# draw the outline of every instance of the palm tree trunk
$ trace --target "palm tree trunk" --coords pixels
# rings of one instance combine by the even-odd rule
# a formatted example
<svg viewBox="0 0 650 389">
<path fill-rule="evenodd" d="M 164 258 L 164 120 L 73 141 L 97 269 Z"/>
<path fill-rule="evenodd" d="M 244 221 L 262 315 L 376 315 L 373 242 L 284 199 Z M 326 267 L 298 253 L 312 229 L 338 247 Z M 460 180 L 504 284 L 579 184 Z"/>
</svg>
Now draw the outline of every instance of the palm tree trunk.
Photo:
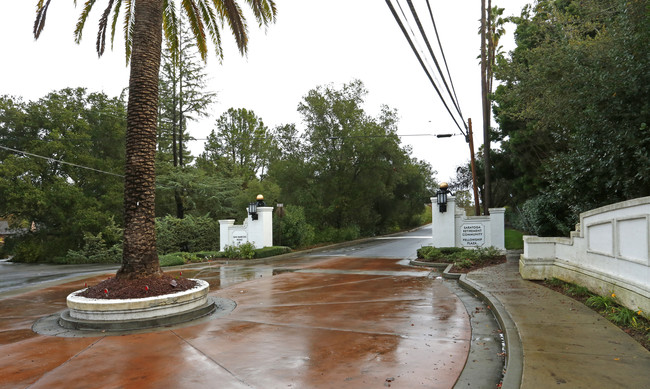
<svg viewBox="0 0 650 389">
<path fill-rule="evenodd" d="M 127 120 L 124 203 L 124 244 L 122 265 L 115 276 L 119 279 L 134 279 L 162 274 L 156 250 L 155 219 L 155 163 L 157 108 L 158 104 L 158 85 L 162 39 L 162 0 L 139 0 L 135 3 L 133 39 Z"/>
</svg>

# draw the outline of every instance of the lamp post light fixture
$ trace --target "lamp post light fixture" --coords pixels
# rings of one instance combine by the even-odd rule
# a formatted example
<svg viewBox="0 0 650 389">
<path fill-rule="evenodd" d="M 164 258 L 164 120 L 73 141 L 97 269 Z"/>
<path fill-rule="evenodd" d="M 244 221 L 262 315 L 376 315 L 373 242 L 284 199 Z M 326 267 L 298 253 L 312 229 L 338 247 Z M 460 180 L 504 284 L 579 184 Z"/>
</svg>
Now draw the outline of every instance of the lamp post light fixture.
<svg viewBox="0 0 650 389">
<path fill-rule="evenodd" d="M 258 207 L 265 207 L 266 205 L 264 200 L 264 196 L 262 194 L 258 194 L 256 198 L 256 202 Z"/>
<path fill-rule="evenodd" d="M 253 202 L 249 203 L 248 212 L 250 216 L 251 214 L 252 220 L 258 220 L 257 207 L 257 202 Z"/>
<path fill-rule="evenodd" d="M 251 215 L 252 220 L 258 220 L 258 216 L 257 209 L 259 207 L 264 207 L 266 206 L 263 195 L 259 194 L 257 197 L 255 202 L 253 202 L 249 203 L 248 211 L 249 215 Z"/>
<path fill-rule="evenodd" d="M 447 211 L 447 195 L 450 193 L 448 189 L 448 183 L 444 182 L 440 184 L 439 189 L 436 194 L 437 196 L 437 203 L 439 207 L 439 212 L 443 213 Z"/>
</svg>

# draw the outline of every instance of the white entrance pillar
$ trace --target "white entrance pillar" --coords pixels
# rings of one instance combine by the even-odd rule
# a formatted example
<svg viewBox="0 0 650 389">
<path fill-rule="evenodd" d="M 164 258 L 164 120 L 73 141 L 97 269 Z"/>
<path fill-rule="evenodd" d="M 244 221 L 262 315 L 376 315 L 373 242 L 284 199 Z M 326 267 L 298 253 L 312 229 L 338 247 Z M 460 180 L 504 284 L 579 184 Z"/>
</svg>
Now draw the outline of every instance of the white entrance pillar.
<svg viewBox="0 0 650 389">
<path fill-rule="evenodd" d="M 256 248 L 268 247 L 273 245 L 273 239 L 272 216 L 273 207 L 257 207 L 257 213 L 258 217 L 257 220 L 253 220 L 251 215 L 248 215 L 247 223 L 248 233 L 248 241 L 253 243 Z"/>
<path fill-rule="evenodd" d="M 436 197 L 431 197 L 432 205 L 432 227 L 433 247 L 456 247 L 455 236 L 455 217 L 456 209 L 454 196 L 447 196 L 447 212 L 440 212 Z"/>
<path fill-rule="evenodd" d="M 225 219 L 219 220 L 220 228 L 220 251 L 224 251 L 226 245 L 230 245 L 230 227 L 234 225 L 236 219 Z"/>
</svg>

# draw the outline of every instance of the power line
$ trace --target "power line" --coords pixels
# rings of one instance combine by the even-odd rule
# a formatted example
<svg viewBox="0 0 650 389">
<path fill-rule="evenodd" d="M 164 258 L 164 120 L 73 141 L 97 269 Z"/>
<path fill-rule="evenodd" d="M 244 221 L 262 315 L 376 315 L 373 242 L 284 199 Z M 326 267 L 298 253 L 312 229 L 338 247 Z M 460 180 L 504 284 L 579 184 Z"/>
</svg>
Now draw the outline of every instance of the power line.
<svg viewBox="0 0 650 389">
<path fill-rule="evenodd" d="M 455 89 L 446 58 L 441 42 L 435 22 L 429 1 L 427 0 L 427 5 L 431 19 L 434 30 L 439 46 L 445 66 L 453 92 L 455 98 L 457 103 L 458 103 L 458 99 L 456 93 Z M 465 118 L 464 117 L 461 112 L 461 117 Z M 458 108 L 460 109 L 460 105 L 458 104 Z"/>
<path fill-rule="evenodd" d="M 417 25 L 428 49 L 431 56 L 442 79 L 444 85 L 458 113 L 465 126 L 465 124 L 457 99 L 455 99 L 446 81 L 443 73 L 438 62 L 436 57 L 430 44 L 421 22 L 413 4 L 412 0 L 407 0 L 409 7 Z"/>
<path fill-rule="evenodd" d="M 390 135 L 360 135 L 340 136 L 316 137 L 314 138 L 321 139 L 331 139 L 329 140 L 337 139 L 341 139 L 346 138 L 344 139 L 363 138 L 378 138 L 401 137 L 406 137 L 410 136 L 417 137 L 428 137 L 445 138 L 462 135 L 457 133 L 454 134 L 450 133 L 445 134 L 414 134 L 396 135 L 398 134 Z"/>
<path fill-rule="evenodd" d="M 44 159 L 50 162 L 57 162 L 63 164 L 80 168 L 97 172 L 119 177 L 125 177 L 122 175 L 106 171 L 85 166 L 59 160 L 53 159 L 53 158 L 35 154 L 15 149 L 3 146 L 0 145 L 0 149 L 2 149 L 16 153 L 30 156 L 38 158 Z"/>
<path fill-rule="evenodd" d="M 390 0 L 385 0 L 394 17 L 413 51 L 426 74 L 450 116 L 462 134 L 465 135 L 465 133 L 454 116 L 433 79 L 416 49 L 411 38 L 410 37 Z"/>
<path fill-rule="evenodd" d="M 432 67 L 422 49 L 418 40 L 414 40 L 419 52 L 422 56 L 428 67 L 431 71 L 431 74 L 435 82 L 440 83 L 434 71 L 433 67 Z M 408 27 L 409 31 L 411 32 L 411 36 L 416 37 L 416 35 L 411 25 L 409 20 L 404 11 L 399 0 L 396 0 L 397 5 L 402 15 L 404 21 Z"/>
</svg>

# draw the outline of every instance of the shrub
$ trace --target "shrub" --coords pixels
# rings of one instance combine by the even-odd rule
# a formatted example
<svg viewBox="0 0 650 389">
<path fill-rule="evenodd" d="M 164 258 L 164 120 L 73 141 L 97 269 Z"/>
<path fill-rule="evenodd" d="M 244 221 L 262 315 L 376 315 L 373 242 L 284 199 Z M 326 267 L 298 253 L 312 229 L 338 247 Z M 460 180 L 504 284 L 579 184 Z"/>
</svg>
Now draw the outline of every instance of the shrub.
<svg viewBox="0 0 650 389">
<path fill-rule="evenodd" d="M 201 263 L 202 262 L 216 258 L 220 258 L 224 256 L 223 252 L 217 251 L 200 251 L 195 253 L 194 253 Z"/>
<path fill-rule="evenodd" d="M 464 251 L 466 251 L 467 250 L 461 247 L 440 247 L 439 249 L 441 253 L 445 254 L 446 255 L 463 252 Z"/>
<path fill-rule="evenodd" d="M 220 229 L 218 224 L 219 223 L 207 216 L 203 216 L 197 217 L 189 215 L 182 219 L 171 216 L 156 219 L 157 249 L 159 254 L 165 254 L 173 252 L 182 251 L 188 252 L 214 250 L 219 247 L 219 233 Z"/>
<path fill-rule="evenodd" d="M 337 229 L 333 227 L 325 227 L 321 230 L 319 230 L 316 234 L 315 242 L 320 243 L 334 243 L 354 240 L 359 238 L 360 234 L 360 230 L 358 226 L 353 225 Z"/>
<path fill-rule="evenodd" d="M 568 236 L 576 221 L 577 215 L 572 214 L 565 202 L 560 201 L 555 197 L 543 194 L 526 201 L 521 208 L 521 212 L 522 224 L 528 225 L 534 234 L 541 236 Z M 516 227 L 525 227 L 523 225 Z"/>
<path fill-rule="evenodd" d="M 239 258 L 239 252 L 237 246 L 231 245 L 226 245 L 223 252 L 225 257 L 228 258 L 232 259 Z"/>
<path fill-rule="evenodd" d="M 496 257 L 501 256 L 502 254 L 500 250 L 493 246 L 490 246 L 486 248 L 481 247 L 476 249 L 476 254 L 479 260 L 485 260 Z"/>
<path fill-rule="evenodd" d="M 441 249 L 435 247 L 429 246 L 424 246 L 417 250 L 418 257 L 423 259 L 426 261 L 434 261 L 447 262 L 447 255 L 444 254 Z"/>
<path fill-rule="evenodd" d="M 285 254 L 291 252 L 291 248 L 284 246 L 273 246 L 271 247 L 266 247 L 259 249 L 255 249 L 255 258 L 264 258 L 278 255 Z"/>
<path fill-rule="evenodd" d="M 252 259 L 255 255 L 255 247 L 253 243 L 249 242 L 246 242 L 241 244 L 237 247 L 239 252 L 239 258 L 248 259 Z"/>
<path fill-rule="evenodd" d="M 182 255 L 182 253 L 177 252 L 175 253 L 168 254 L 160 256 L 159 255 L 159 260 L 160 266 L 164 267 L 169 266 L 174 266 L 181 265 L 185 264 L 185 260 Z"/>
<path fill-rule="evenodd" d="M 417 258 L 424 259 L 426 258 L 430 251 L 435 250 L 437 249 L 431 246 L 423 246 L 418 249 L 417 250 Z"/>
<path fill-rule="evenodd" d="M 462 260 L 454 261 L 454 266 L 458 267 L 459 268 L 468 268 L 472 266 L 474 264 L 472 260 L 468 259 L 460 259 Z"/>
<path fill-rule="evenodd" d="M 224 250 L 224 254 L 226 258 L 235 259 L 250 259 L 254 258 L 256 250 L 252 242 L 246 242 L 237 246 L 233 245 L 229 245 L 225 246 Z"/>
<path fill-rule="evenodd" d="M 122 259 L 122 248 L 121 244 L 115 244 L 109 247 L 108 248 L 103 236 L 101 232 L 96 235 L 88 233 L 84 233 L 84 244 L 81 250 L 69 250 L 67 254 L 63 257 L 54 258 L 54 262 L 68 264 L 99 263 L 120 263 Z"/>
<path fill-rule="evenodd" d="M 285 214 L 283 218 L 275 217 L 273 221 L 274 225 L 274 238 L 281 244 L 295 248 L 300 247 L 307 246 L 313 243 L 315 235 L 313 227 L 308 223 L 304 213 L 303 207 L 299 206 L 292 206 L 288 205 L 284 207 Z"/>
<path fill-rule="evenodd" d="M 432 207 L 431 205 L 427 205 L 424 210 L 423 213 L 418 216 L 419 219 L 418 222 L 419 225 L 423 225 L 427 224 L 432 223 Z"/>
</svg>

